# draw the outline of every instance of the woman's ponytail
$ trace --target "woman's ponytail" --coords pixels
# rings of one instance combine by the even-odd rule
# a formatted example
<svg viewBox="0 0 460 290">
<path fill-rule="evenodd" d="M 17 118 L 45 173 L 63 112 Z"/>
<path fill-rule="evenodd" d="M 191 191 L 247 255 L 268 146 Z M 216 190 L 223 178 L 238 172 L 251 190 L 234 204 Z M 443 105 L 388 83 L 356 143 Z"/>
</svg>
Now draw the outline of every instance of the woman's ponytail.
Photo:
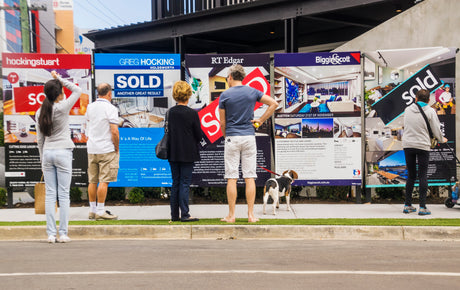
<svg viewBox="0 0 460 290">
<path fill-rule="evenodd" d="M 61 93 L 62 95 L 62 86 L 61 82 L 57 79 L 53 79 L 45 83 L 44 90 L 46 97 L 43 102 L 40 110 L 39 121 L 39 130 L 46 136 L 51 136 L 53 125 L 52 121 L 53 105 L 56 100 Z"/>
</svg>

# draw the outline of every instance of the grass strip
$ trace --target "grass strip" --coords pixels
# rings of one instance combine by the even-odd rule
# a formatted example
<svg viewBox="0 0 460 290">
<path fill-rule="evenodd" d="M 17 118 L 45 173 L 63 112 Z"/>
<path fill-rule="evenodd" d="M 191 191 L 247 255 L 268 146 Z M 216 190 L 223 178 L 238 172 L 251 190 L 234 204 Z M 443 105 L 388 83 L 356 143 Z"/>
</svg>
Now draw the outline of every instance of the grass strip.
<svg viewBox="0 0 460 290">
<path fill-rule="evenodd" d="M 123 220 L 101 221 L 69 221 L 70 225 L 92 226 L 101 225 L 186 225 L 300 225 L 311 225 L 364 226 L 460 226 L 460 219 L 425 219 L 422 218 L 418 219 L 262 219 L 256 223 L 248 223 L 246 219 L 236 219 L 236 223 L 230 224 L 220 221 L 220 219 L 201 219 L 197 222 L 181 223 L 183 222 L 173 222 L 169 223 L 169 220 Z M 43 226 L 47 223 L 43 221 L 24 221 L 22 222 L 0 222 L 0 226 Z"/>
</svg>

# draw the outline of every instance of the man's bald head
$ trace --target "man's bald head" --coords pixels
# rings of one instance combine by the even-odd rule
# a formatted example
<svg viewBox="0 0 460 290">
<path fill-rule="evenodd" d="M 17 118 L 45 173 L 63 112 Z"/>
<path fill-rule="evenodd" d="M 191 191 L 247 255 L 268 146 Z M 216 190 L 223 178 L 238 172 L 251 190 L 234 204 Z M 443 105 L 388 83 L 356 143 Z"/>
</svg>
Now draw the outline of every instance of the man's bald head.
<svg viewBox="0 0 460 290">
<path fill-rule="evenodd" d="M 98 85 L 96 91 L 97 89 L 98 96 L 104 98 L 111 98 L 111 93 L 112 89 L 110 85 L 111 84 L 106 83 L 102 83 Z"/>
</svg>

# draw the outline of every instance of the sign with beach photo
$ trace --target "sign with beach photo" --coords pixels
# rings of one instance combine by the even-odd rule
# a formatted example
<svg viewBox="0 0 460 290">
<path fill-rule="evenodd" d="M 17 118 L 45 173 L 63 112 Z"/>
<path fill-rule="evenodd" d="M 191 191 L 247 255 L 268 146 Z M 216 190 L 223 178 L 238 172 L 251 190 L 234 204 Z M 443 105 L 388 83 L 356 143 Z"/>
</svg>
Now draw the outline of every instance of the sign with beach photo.
<svg viewBox="0 0 460 290">
<path fill-rule="evenodd" d="M 402 142 L 404 131 L 404 109 L 415 101 L 415 95 L 419 89 L 426 89 L 431 92 L 429 104 L 437 113 L 441 124 L 441 131 L 448 140 L 448 144 L 440 144 L 430 151 L 430 160 L 428 168 L 428 178 L 429 186 L 436 186 L 451 185 L 451 176 L 456 176 L 456 169 L 455 158 L 449 147 L 455 149 L 456 145 L 455 120 L 456 109 L 455 98 L 455 62 L 456 48 L 435 47 L 428 48 L 383 50 L 366 52 L 365 57 L 373 61 L 378 68 L 378 79 L 364 80 L 365 92 L 365 108 L 364 112 L 366 120 L 365 134 L 366 138 L 366 187 L 404 187 L 407 179 L 407 172 Z"/>
</svg>

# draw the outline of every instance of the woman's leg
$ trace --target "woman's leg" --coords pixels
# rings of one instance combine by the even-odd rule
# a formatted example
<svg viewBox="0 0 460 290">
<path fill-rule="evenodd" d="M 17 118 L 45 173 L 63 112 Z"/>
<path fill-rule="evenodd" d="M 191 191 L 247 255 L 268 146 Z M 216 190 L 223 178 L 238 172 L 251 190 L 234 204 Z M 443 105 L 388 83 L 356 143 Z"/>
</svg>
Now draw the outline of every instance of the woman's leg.
<svg viewBox="0 0 460 290">
<path fill-rule="evenodd" d="M 54 150 L 44 150 L 43 154 L 42 167 L 44 178 L 46 191 L 45 200 L 45 211 L 47 231 L 47 236 L 56 236 L 57 232 L 55 216 L 55 208 L 57 192 L 57 171 L 54 165 Z"/>
<path fill-rule="evenodd" d="M 420 197 L 419 195 L 420 203 L 419 201 L 420 207 L 426 208 L 426 199 L 428 187 L 428 181 L 427 177 L 429 158 L 429 151 L 419 150 L 417 150 L 418 175 L 419 181 L 419 191 Z"/>
<path fill-rule="evenodd" d="M 405 203 L 406 206 L 411 206 L 412 204 L 412 193 L 416 177 L 417 176 L 416 171 L 416 156 L 415 149 L 411 148 L 405 148 L 404 150 L 406 162 L 406 166 L 408 171 L 408 178 L 406 182 Z"/>
<path fill-rule="evenodd" d="M 181 212 L 181 219 L 187 219 L 190 217 L 189 210 L 189 197 L 190 185 L 192 180 L 192 176 L 194 163 L 192 162 L 183 162 L 185 163 L 181 163 L 181 173 L 179 193 L 179 205 Z"/>
<path fill-rule="evenodd" d="M 55 150 L 56 154 L 55 164 L 57 171 L 57 185 L 59 204 L 60 215 L 60 219 L 59 236 L 68 235 L 69 212 L 70 202 L 70 189 L 72 174 L 72 162 L 73 156 L 72 149 L 61 149 Z"/>
<path fill-rule="evenodd" d="M 174 221 L 178 221 L 179 219 L 179 188 L 181 175 L 180 166 L 178 162 L 170 162 L 169 161 L 171 170 L 172 178 L 172 184 L 170 198 L 171 219 Z"/>
</svg>

